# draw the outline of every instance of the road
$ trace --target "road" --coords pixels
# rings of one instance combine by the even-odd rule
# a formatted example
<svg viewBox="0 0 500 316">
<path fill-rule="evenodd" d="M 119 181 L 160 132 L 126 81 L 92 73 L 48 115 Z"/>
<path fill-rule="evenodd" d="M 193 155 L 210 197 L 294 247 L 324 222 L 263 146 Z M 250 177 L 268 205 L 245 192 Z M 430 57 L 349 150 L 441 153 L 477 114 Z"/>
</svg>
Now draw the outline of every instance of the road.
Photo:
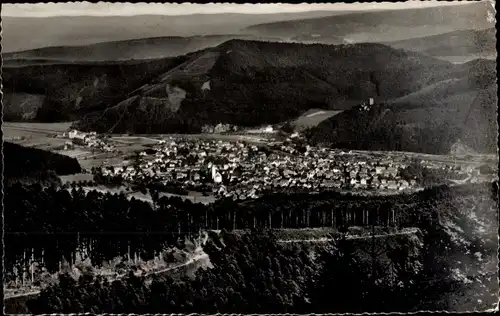
<svg viewBox="0 0 500 316">
<path fill-rule="evenodd" d="M 244 141 L 258 143 L 263 143 L 269 141 L 266 138 L 258 136 L 230 134 L 203 133 L 201 134 L 158 134 L 154 135 L 140 134 L 135 134 L 132 136 L 115 135 L 111 135 L 111 138 L 120 141 L 120 140 L 135 139 L 140 138 L 148 140 L 157 142 L 160 140 L 164 140 L 170 137 L 174 139 L 180 138 L 197 139 L 209 139 L 231 141 Z"/>
<path fill-rule="evenodd" d="M 374 151 L 352 150 L 351 152 L 355 154 L 364 154 L 368 155 L 373 154 L 386 155 L 397 155 L 406 156 L 412 158 L 444 163 L 449 164 L 455 164 L 453 163 L 470 165 L 475 164 L 489 164 L 498 163 L 498 157 L 493 154 L 487 154 L 481 155 L 477 154 L 463 155 L 458 155 L 455 157 L 452 155 L 440 155 L 421 153 L 410 152 L 396 151 Z"/>
<path fill-rule="evenodd" d="M 147 277 L 152 275 L 164 273 L 170 271 L 181 268 L 202 260 L 209 258 L 207 254 L 203 252 L 196 254 L 185 262 L 181 264 L 166 268 L 146 273 L 147 274 L 136 274 L 136 276 L 143 277 Z M 5 294 L 4 299 L 9 299 L 22 297 L 33 296 L 40 294 L 40 290 L 33 291 L 22 293 L 11 295 Z M 111 281 L 119 280 L 123 278 L 129 274 L 127 273 L 118 275 L 109 279 Z M 202 244 L 206 243 L 208 239 L 208 236 L 205 232 L 204 237 L 204 241 L 203 239 Z M 199 252 L 203 250 L 201 248 L 197 248 L 195 251 Z"/>
<path fill-rule="evenodd" d="M 381 238 L 389 236 L 408 235 L 418 233 L 419 229 L 417 228 L 410 228 L 396 233 L 382 234 L 371 235 L 361 236 L 346 236 L 346 239 L 350 240 L 361 239 Z M 310 239 L 282 240 L 278 240 L 279 243 L 294 243 L 315 242 L 328 242 L 335 241 L 335 239 L 327 238 L 315 238 L 314 239 Z"/>
</svg>

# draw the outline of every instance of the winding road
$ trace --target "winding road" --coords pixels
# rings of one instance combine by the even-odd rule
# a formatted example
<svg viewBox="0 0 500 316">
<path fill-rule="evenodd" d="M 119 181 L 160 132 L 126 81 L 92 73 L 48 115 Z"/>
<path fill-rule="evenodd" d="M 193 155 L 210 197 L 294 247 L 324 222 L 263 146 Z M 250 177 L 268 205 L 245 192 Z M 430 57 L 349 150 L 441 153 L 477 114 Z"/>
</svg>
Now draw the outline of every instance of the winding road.
<svg viewBox="0 0 500 316">
<path fill-rule="evenodd" d="M 410 228 L 400 232 L 384 234 L 369 235 L 363 236 L 357 236 L 349 235 L 345 238 L 349 240 L 360 239 L 381 238 L 389 236 L 408 235 L 414 234 L 419 232 L 419 228 Z M 328 242 L 335 241 L 335 239 L 327 238 L 314 238 L 312 239 L 305 239 L 283 240 L 278 240 L 279 243 L 294 243 L 315 242 Z"/>
<path fill-rule="evenodd" d="M 147 277 L 152 275 L 164 273 L 169 271 L 178 269 L 189 265 L 209 258 L 209 256 L 200 248 L 196 248 L 195 252 L 202 252 L 196 254 L 185 262 L 181 264 L 166 268 L 161 269 L 159 270 L 153 271 L 143 274 L 142 273 L 136 274 L 136 276 L 143 277 Z M 27 292 L 10 295 L 5 293 L 4 300 L 23 297 L 35 296 L 41 293 L 41 289 L 33 291 Z M 120 280 L 129 274 L 127 273 L 121 274 L 108 280 L 112 282 L 116 280 Z M 202 244 L 205 244 L 208 239 L 208 234 L 205 233 L 203 239 Z"/>
</svg>

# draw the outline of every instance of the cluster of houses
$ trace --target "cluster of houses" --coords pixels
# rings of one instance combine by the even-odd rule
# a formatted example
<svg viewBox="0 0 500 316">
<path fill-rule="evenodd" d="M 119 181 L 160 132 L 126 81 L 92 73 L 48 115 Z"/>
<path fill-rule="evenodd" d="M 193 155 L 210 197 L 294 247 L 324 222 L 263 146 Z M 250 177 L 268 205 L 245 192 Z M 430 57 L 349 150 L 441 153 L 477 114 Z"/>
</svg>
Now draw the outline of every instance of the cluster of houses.
<svg viewBox="0 0 500 316">
<path fill-rule="evenodd" d="M 61 136 L 63 138 L 68 138 L 69 140 L 65 142 L 64 150 L 72 149 L 76 146 L 84 146 L 90 148 L 98 149 L 104 151 L 114 151 L 114 146 L 106 142 L 100 137 L 98 136 L 96 132 L 87 132 L 89 133 L 79 131 L 73 129 L 68 132 L 64 132 Z"/>
<path fill-rule="evenodd" d="M 166 185 L 174 183 L 188 190 L 200 187 L 210 187 L 214 194 L 238 199 L 257 198 L 260 192 L 278 189 L 301 188 L 317 191 L 339 188 L 349 189 L 402 190 L 415 188 L 417 184 L 415 179 L 403 179 L 399 171 L 407 167 L 405 163 L 394 158 L 379 158 L 346 153 L 329 149 L 306 146 L 306 152 L 297 150 L 293 145 L 277 145 L 265 150 L 255 145 L 239 142 L 193 139 L 180 140 L 172 139 L 163 140 L 149 152 L 141 152 L 136 163 L 127 167 L 104 167 L 99 171 L 104 175 L 121 178 L 132 182 L 144 179 L 151 179 Z"/>
<path fill-rule="evenodd" d="M 227 124 L 220 123 L 214 126 L 210 125 L 206 125 L 202 126 L 202 133 L 220 133 L 233 132 L 237 132 L 239 127 L 235 125 Z"/>
<path fill-rule="evenodd" d="M 369 104 L 365 103 L 362 103 L 360 109 L 360 111 L 369 111 L 374 104 L 374 100 L 373 98 L 369 98 L 368 103 Z"/>
<path fill-rule="evenodd" d="M 272 134 L 276 132 L 272 125 L 269 125 L 257 128 L 249 128 L 241 130 L 242 129 L 235 125 L 220 123 L 214 126 L 208 125 L 203 125 L 201 132 L 204 133 L 217 133 L 215 134 L 225 133 L 236 132 L 252 134 Z"/>
</svg>

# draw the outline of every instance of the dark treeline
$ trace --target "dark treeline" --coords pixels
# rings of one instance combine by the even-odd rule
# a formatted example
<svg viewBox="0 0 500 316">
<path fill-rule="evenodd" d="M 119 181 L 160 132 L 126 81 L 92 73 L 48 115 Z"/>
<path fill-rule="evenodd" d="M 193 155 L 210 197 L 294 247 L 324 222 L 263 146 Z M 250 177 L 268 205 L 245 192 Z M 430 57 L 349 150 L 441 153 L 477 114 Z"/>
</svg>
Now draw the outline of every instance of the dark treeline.
<svg viewBox="0 0 500 316">
<path fill-rule="evenodd" d="M 91 191 L 86 194 L 82 188 L 65 189 L 43 188 L 39 185 L 25 186 L 17 184 L 5 189 L 5 209 L 6 267 L 9 272 L 15 265 L 28 266 L 30 257 L 39 262 L 43 261 L 49 270 L 55 272 L 63 259 L 73 264 L 77 252 L 89 253 L 92 264 L 98 265 L 119 255 L 136 254 L 147 260 L 152 258 L 167 245 L 176 245 L 179 236 L 196 234 L 202 229 L 249 229 L 323 227 L 376 226 L 409 227 L 424 223 L 429 226 L 439 223 L 440 212 L 460 212 L 461 202 L 456 202 L 458 196 L 474 196 L 491 198 L 491 186 L 471 185 L 464 188 L 435 187 L 410 195 L 367 197 L 328 192 L 313 195 L 307 194 L 275 194 L 244 202 L 236 202 L 226 198 L 209 205 L 197 204 L 175 197 L 154 198 L 154 206 L 147 202 L 134 199 L 128 200 L 124 194 L 114 194 Z"/>
<path fill-rule="evenodd" d="M 56 175 L 64 175 L 77 173 L 81 172 L 81 167 L 76 159 L 66 156 L 35 148 L 24 147 L 10 142 L 4 142 L 3 146 L 4 154 L 4 177 L 8 186 L 14 182 L 35 183 L 51 184 L 49 183 L 59 184 L 60 180 Z"/>
<path fill-rule="evenodd" d="M 389 262 L 383 260 L 361 261 L 356 253 L 359 246 L 341 237 L 329 244 L 285 247 L 280 246 L 271 233 L 236 234 L 223 232 L 218 236 L 212 236 L 204 247 L 214 268 L 198 269 L 192 277 L 183 276 L 157 275 L 149 282 L 130 273 L 128 277 L 111 283 L 102 278 L 87 274 L 76 281 L 68 275 L 60 275 L 58 284 L 42 291 L 41 295 L 27 303 L 30 312 L 35 313 L 213 313 L 272 313 L 383 312 L 427 310 L 448 310 L 450 302 L 446 298 L 452 293 L 460 293 L 464 286 L 461 282 L 452 280 L 445 261 L 440 260 L 441 266 L 436 263 L 442 253 L 426 246 L 422 247 L 410 239 L 398 240 L 395 248 L 387 250 Z M 440 230 L 429 238 L 440 237 L 444 246 L 450 243 L 449 237 Z M 494 297 L 483 291 L 482 297 L 485 306 L 495 301 Z M 424 244 L 433 244 L 428 239 Z M 311 251 L 317 254 L 311 257 Z"/>
</svg>

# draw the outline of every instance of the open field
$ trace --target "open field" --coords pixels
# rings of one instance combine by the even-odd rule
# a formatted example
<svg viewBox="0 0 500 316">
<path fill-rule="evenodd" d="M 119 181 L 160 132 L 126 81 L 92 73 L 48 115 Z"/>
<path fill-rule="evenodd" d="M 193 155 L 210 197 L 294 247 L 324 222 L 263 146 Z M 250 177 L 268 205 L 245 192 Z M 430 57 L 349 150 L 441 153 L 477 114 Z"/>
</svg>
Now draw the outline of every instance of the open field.
<svg viewBox="0 0 500 316">
<path fill-rule="evenodd" d="M 69 150 L 62 150 L 65 144 L 68 139 L 54 137 L 69 130 L 73 122 L 48 123 L 5 122 L 2 127 L 4 140 L 12 142 L 26 147 L 30 147 L 52 151 L 78 159 L 82 167 L 86 169 L 103 164 L 108 165 L 122 165 L 123 161 L 123 155 L 128 155 L 133 152 L 145 149 L 149 145 L 157 143 L 157 140 L 145 137 L 130 137 L 132 138 L 118 136 L 108 139 L 117 147 L 118 153 L 92 152 L 91 148 L 79 147 Z"/>
<path fill-rule="evenodd" d="M 5 122 L 1 125 L 3 129 L 15 129 L 19 130 L 20 129 L 36 131 L 51 133 L 61 133 L 66 131 L 70 129 L 70 126 L 74 123 L 72 122 L 46 123 L 38 123 L 16 122 Z"/>
<path fill-rule="evenodd" d="M 58 151 L 58 153 L 64 155 L 74 158 L 78 159 L 82 159 L 86 157 L 88 158 L 93 156 L 93 154 L 84 148 L 74 148 L 76 149 L 62 150 Z"/>
<path fill-rule="evenodd" d="M 472 60 L 479 59 L 486 59 L 495 60 L 497 56 L 491 55 L 483 55 L 477 54 L 477 55 L 457 56 L 435 56 L 436 58 L 448 61 L 455 64 L 461 64 L 466 63 Z"/>
<path fill-rule="evenodd" d="M 55 136 L 68 130 L 72 123 L 73 122 L 51 123 L 30 123 L 6 122 L 2 124 L 3 135 L 4 141 L 10 141 L 23 146 L 54 151 L 65 144 L 66 140 L 59 138 L 55 138 Z"/>
<path fill-rule="evenodd" d="M 496 169 L 498 162 L 498 156 L 494 154 L 478 154 L 456 155 L 440 155 L 420 153 L 408 152 L 384 151 L 372 151 L 352 150 L 351 152 L 356 154 L 379 155 L 404 155 L 410 158 L 420 159 L 425 160 L 444 163 L 462 165 L 467 165 L 478 166 L 484 164 L 490 164 L 495 166 Z"/>
<path fill-rule="evenodd" d="M 342 112 L 342 111 L 323 110 L 317 109 L 313 109 L 308 111 L 293 121 L 292 120 L 292 124 L 295 130 L 299 132 L 312 127 L 316 126 L 323 121 L 329 118 Z"/>
</svg>

